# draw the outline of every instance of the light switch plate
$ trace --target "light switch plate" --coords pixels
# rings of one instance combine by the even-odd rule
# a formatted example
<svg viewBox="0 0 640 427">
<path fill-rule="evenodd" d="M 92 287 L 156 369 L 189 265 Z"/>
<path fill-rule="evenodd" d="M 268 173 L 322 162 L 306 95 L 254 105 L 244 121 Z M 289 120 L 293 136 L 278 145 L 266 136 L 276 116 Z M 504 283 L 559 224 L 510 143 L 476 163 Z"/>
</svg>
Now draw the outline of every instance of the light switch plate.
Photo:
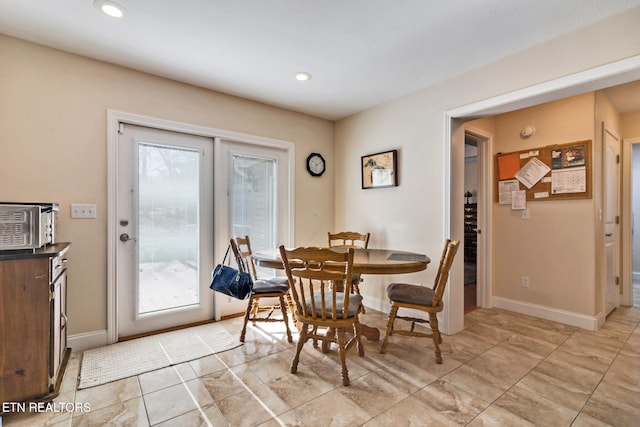
<svg viewBox="0 0 640 427">
<path fill-rule="evenodd" d="M 96 218 L 96 204 L 71 204 L 71 218 L 87 218 L 91 219 Z"/>
</svg>

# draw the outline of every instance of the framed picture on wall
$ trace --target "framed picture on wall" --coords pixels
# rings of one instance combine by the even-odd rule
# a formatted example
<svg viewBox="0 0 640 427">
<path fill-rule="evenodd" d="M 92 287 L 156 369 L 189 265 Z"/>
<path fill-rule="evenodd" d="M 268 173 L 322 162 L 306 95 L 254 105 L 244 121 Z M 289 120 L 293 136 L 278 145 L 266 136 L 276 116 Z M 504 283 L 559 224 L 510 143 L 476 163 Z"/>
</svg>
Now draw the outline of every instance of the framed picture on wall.
<svg viewBox="0 0 640 427">
<path fill-rule="evenodd" d="M 362 183 L 362 189 L 379 188 L 398 186 L 397 165 L 397 150 L 392 150 L 388 151 L 367 155 L 361 157 Z"/>
</svg>

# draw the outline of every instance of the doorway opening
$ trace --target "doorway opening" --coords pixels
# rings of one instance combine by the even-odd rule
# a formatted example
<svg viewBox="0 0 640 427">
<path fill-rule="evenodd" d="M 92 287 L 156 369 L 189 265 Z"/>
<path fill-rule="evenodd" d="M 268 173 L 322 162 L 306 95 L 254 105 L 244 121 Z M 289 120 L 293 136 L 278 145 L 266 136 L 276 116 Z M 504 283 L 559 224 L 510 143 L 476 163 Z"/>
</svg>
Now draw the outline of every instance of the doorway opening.
<svg viewBox="0 0 640 427">
<path fill-rule="evenodd" d="M 453 109 L 445 111 L 445 167 L 447 203 L 445 207 L 446 222 L 445 229 L 452 238 L 463 240 L 464 236 L 464 224 L 460 218 L 463 212 L 465 188 L 462 182 L 464 162 L 464 133 L 465 123 L 579 94 L 637 80 L 640 76 L 640 55 L 542 83 L 509 93 Z M 451 272 L 451 285 L 447 289 L 445 300 L 450 308 L 443 313 L 445 333 L 450 335 L 464 329 L 463 292 L 459 292 L 464 279 L 464 270 L 462 260 L 455 262 Z M 590 320 L 586 328 L 591 328 L 597 320 Z M 489 293 L 489 303 L 491 308 L 493 299 Z M 493 199 L 492 194 L 486 194 L 489 200 Z M 485 264 L 491 269 L 491 261 Z M 491 226 L 491 221 L 487 221 L 487 226 Z M 485 276 L 492 277 L 489 271 Z M 486 256 L 491 257 L 490 251 Z M 489 185 L 487 189 L 492 192 Z"/>
<path fill-rule="evenodd" d="M 635 307 L 640 307 L 640 233 L 635 229 L 640 226 L 640 143 L 636 143 L 632 145 L 632 156 L 631 160 L 632 164 L 631 170 L 632 174 L 631 181 L 631 208 L 632 222 L 631 237 L 632 243 L 631 248 L 632 286 L 629 288 L 631 293 L 630 298 L 631 304 Z"/>
<path fill-rule="evenodd" d="M 471 134 L 465 131 L 465 156 L 464 179 L 465 196 L 464 213 L 464 311 L 465 314 L 478 308 L 477 299 L 477 236 L 478 228 L 477 217 L 478 211 L 477 207 L 478 193 L 478 140 Z"/>
<path fill-rule="evenodd" d="M 469 125 L 465 125 L 464 138 L 464 187 L 463 226 L 464 250 L 463 254 L 464 274 L 464 314 L 480 307 L 491 307 L 490 289 L 488 275 L 490 269 L 488 265 L 490 261 L 488 244 L 490 233 L 490 228 L 489 224 L 491 216 L 489 210 L 490 206 L 490 166 L 487 162 L 491 160 L 490 149 L 491 135 L 484 131 Z"/>
</svg>

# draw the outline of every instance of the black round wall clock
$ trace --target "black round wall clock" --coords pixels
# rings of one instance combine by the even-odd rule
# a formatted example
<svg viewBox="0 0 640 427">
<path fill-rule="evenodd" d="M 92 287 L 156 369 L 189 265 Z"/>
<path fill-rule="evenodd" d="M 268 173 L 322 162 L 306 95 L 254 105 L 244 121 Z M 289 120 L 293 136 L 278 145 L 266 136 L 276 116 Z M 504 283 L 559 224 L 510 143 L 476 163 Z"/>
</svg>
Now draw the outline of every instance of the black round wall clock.
<svg viewBox="0 0 640 427">
<path fill-rule="evenodd" d="M 325 160 L 321 154 L 317 153 L 311 153 L 307 158 L 306 162 L 308 171 L 311 175 L 316 177 L 320 176 L 324 173 L 326 168 L 326 164 Z"/>
</svg>

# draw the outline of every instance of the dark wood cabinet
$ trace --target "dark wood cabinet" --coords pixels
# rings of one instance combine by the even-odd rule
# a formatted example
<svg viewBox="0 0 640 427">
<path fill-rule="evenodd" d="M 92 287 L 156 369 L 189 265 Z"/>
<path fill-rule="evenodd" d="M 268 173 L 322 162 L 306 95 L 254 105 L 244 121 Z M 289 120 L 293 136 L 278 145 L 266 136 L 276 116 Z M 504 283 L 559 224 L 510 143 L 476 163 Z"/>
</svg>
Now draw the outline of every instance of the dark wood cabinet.
<svg viewBox="0 0 640 427">
<path fill-rule="evenodd" d="M 67 275 L 66 256 L 70 243 L 57 243 L 32 252 L 0 252 L 0 402 L 19 402 L 51 398 L 56 395 L 70 352 L 67 347 L 66 308 Z"/>
<path fill-rule="evenodd" d="M 464 261 L 467 263 L 475 263 L 477 256 L 477 203 L 466 203 L 464 206 Z"/>
</svg>

